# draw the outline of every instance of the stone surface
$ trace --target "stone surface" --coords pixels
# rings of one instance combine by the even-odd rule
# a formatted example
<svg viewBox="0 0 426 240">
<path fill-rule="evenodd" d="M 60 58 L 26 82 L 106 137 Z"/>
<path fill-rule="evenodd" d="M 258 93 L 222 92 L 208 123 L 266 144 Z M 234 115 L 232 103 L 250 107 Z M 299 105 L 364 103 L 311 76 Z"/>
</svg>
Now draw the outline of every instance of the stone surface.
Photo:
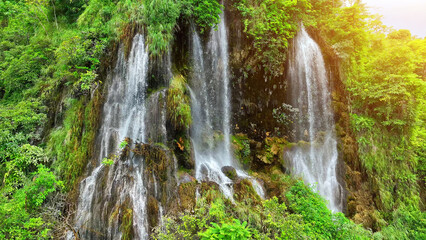
<svg viewBox="0 0 426 240">
<path fill-rule="evenodd" d="M 235 168 L 231 166 L 225 166 L 221 168 L 221 170 L 226 176 L 232 180 L 235 180 L 237 178 L 237 174 Z"/>
</svg>

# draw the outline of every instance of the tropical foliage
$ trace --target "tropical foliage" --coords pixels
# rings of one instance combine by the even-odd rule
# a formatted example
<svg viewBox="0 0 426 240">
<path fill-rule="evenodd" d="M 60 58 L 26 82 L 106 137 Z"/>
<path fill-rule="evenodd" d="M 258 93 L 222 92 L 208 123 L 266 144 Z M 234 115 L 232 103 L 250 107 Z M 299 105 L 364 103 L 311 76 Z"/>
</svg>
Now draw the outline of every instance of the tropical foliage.
<svg viewBox="0 0 426 240">
<path fill-rule="evenodd" d="M 144 32 L 151 58 L 155 58 L 167 53 L 178 31 L 192 26 L 202 33 L 207 33 L 218 25 L 224 4 L 240 15 L 234 18 L 241 20 L 256 65 L 253 71 L 263 70 L 266 75 L 284 78 L 288 50 L 301 23 L 322 42 L 324 55 L 335 56 L 343 82 L 342 91 L 346 94 L 351 130 L 356 137 L 355 150 L 364 176 L 373 192 L 378 225 L 374 234 L 349 220 L 343 214 L 330 212 L 322 198 L 309 187 L 282 174 L 281 186 L 290 186 L 283 195 L 264 200 L 250 199 L 232 202 L 213 190 L 199 198 L 193 211 L 165 218 L 165 231 L 158 228 L 153 236 L 159 239 L 369 239 L 426 239 L 424 203 L 426 180 L 426 40 L 414 36 L 407 30 L 393 30 L 383 25 L 378 17 L 369 13 L 362 1 L 356 0 L 344 5 L 342 0 L 240 0 L 227 4 L 212 0 L 0 0 L 0 239 L 33 239 L 56 238 L 57 230 L 65 224 L 62 214 L 68 214 L 63 202 L 66 194 L 72 201 L 87 164 L 92 158 L 103 98 L 102 88 L 106 73 L 112 67 L 119 44 L 126 47 L 128 53 L 132 37 L 137 31 Z M 187 136 L 191 122 L 190 100 L 185 77 L 175 72 L 167 94 L 168 121 L 179 134 L 174 142 L 186 158 L 191 158 L 190 142 Z M 253 142 L 246 137 L 235 135 L 232 140 L 236 147 L 236 155 L 245 166 L 253 163 Z M 284 105 L 270 113 L 279 123 L 287 126 L 284 134 L 289 137 L 297 109 Z M 132 210 L 127 208 L 126 221 L 131 222 Z M 113 165 L 115 159 L 105 159 L 102 164 Z M 128 223 L 126 233 L 132 227 Z"/>
</svg>

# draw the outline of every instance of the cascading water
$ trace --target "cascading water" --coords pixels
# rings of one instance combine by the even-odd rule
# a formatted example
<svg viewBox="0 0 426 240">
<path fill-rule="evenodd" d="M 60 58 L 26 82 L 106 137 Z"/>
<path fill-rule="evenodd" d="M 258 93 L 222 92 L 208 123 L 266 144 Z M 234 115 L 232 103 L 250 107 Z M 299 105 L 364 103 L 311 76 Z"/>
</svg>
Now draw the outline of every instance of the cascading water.
<svg viewBox="0 0 426 240">
<path fill-rule="evenodd" d="M 146 106 L 147 112 L 145 121 L 147 126 L 149 126 L 145 134 L 147 142 L 157 143 L 161 143 L 166 145 L 167 141 L 166 116 L 166 102 L 165 97 L 167 93 L 167 89 L 163 89 L 151 94 L 151 96 L 147 99 Z"/>
<path fill-rule="evenodd" d="M 292 169 L 292 173 L 296 175 L 301 175 L 306 182 L 310 184 L 317 184 L 317 190 L 328 202 L 329 208 L 333 211 L 341 211 L 343 206 L 342 199 L 343 190 L 337 179 L 336 169 L 338 157 L 337 145 L 334 127 L 334 118 L 331 106 L 331 98 L 329 90 L 324 61 L 319 47 L 311 37 L 307 33 L 302 25 L 300 30 L 294 40 L 294 46 L 290 53 L 289 64 L 289 79 L 290 101 L 293 106 L 299 109 L 299 119 L 294 123 L 296 140 L 307 141 L 308 143 L 301 142 L 296 146 L 286 153 L 288 159 Z"/>
<path fill-rule="evenodd" d="M 125 161 L 116 159 L 116 163 L 109 167 L 104 166 L 101 162 L 104 158 L 109 157 L 118 151 L 120 142 L 127 138 L 140 142 L 145 142 L 145 120 L 146 110 L 145 105 L 146 83 L 148 64 L 148 55 L 142 35 L 138 34 L 134 37 L 128 61 L 125 60 L 123 48 L 119 50 L 117 63 L 108 87 L 108 95 L 103 108 L 103 120 L 98 138 L 99 157 L 95 168 L 88 177 L 80 183 L 80 194 L 75 219 L 75 226 L 82 239 L 120 239 L 122 235 L 118 216 L 123 210 L 123 205 L 132 210 L 134 237 L 138 239 L 144 239 L 148 238 L 146 210 L 146 187 L 144 183 L 144 160 L 140 157 L 129 157 Z M 68 239 L 73 238 L 72 234 L 68 234 Z"/>
<path fill-rule="evenodd" d="M 240 177 L 249 178 L 249 176 L 233 161 L 230 144 L 230 95 L 228 69 L 228 42 L 224 14 L 221 13 L 220 18 L 221 20 L 217 30 L 212 29 L 210 33 L 206 52 L 203 51 L 203 47 L 199 35 L 193 27 L 192 44 L 193 76 L 190 83 L 192 121 L 191 132 L 191 138 L 194 148 L 196 174 L 196 178 L 201 181 L 213 181 L 217 183 L 225 196 L 232 199 L 232 180 L 227 177 L 222 171 L 223 166 L 231 166 L 236 169 L 237 173 Z M 259 184 L 255 180 L 250 178 L 255 189 L 261 197 L 264 197 L 263 191 Z"/>
</svg>

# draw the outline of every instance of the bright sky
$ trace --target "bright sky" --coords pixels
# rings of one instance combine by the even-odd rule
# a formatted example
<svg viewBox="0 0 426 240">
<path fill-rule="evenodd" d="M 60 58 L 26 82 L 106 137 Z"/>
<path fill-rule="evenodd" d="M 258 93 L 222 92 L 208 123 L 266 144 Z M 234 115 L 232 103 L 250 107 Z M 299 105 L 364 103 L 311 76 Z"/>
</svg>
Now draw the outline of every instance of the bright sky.
<svg viewBox="0 0 426 240">
<path fill-rule="evenodd" d="M 395 29 L 408 29 L 413 35 L 417 35 L 419 37 L 426 37 L 426 0 L 362 0 L 366 5 L 370 7 L 370 13 L 377 13 L 383 16 L 382 20 L 385 25 L 391 27 Z"/>
</svg>

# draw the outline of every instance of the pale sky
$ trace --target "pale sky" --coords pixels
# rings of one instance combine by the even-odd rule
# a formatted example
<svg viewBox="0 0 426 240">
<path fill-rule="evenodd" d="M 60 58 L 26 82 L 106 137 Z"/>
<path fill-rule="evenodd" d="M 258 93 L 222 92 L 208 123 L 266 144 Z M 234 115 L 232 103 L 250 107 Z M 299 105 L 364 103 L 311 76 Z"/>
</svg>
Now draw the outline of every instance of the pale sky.
<svg viewBox="0 0 426 240">
<path fill-rule="evenodd" d="M 426 0 L 361 0 L 368 6 L 371 13 L 377 13 L 383 16 L 382 20 L 385 25 L 391 27 L 395 29 L 408 29 L 412 34 L 422 38 L 426 36 Z"/>
</svg>

